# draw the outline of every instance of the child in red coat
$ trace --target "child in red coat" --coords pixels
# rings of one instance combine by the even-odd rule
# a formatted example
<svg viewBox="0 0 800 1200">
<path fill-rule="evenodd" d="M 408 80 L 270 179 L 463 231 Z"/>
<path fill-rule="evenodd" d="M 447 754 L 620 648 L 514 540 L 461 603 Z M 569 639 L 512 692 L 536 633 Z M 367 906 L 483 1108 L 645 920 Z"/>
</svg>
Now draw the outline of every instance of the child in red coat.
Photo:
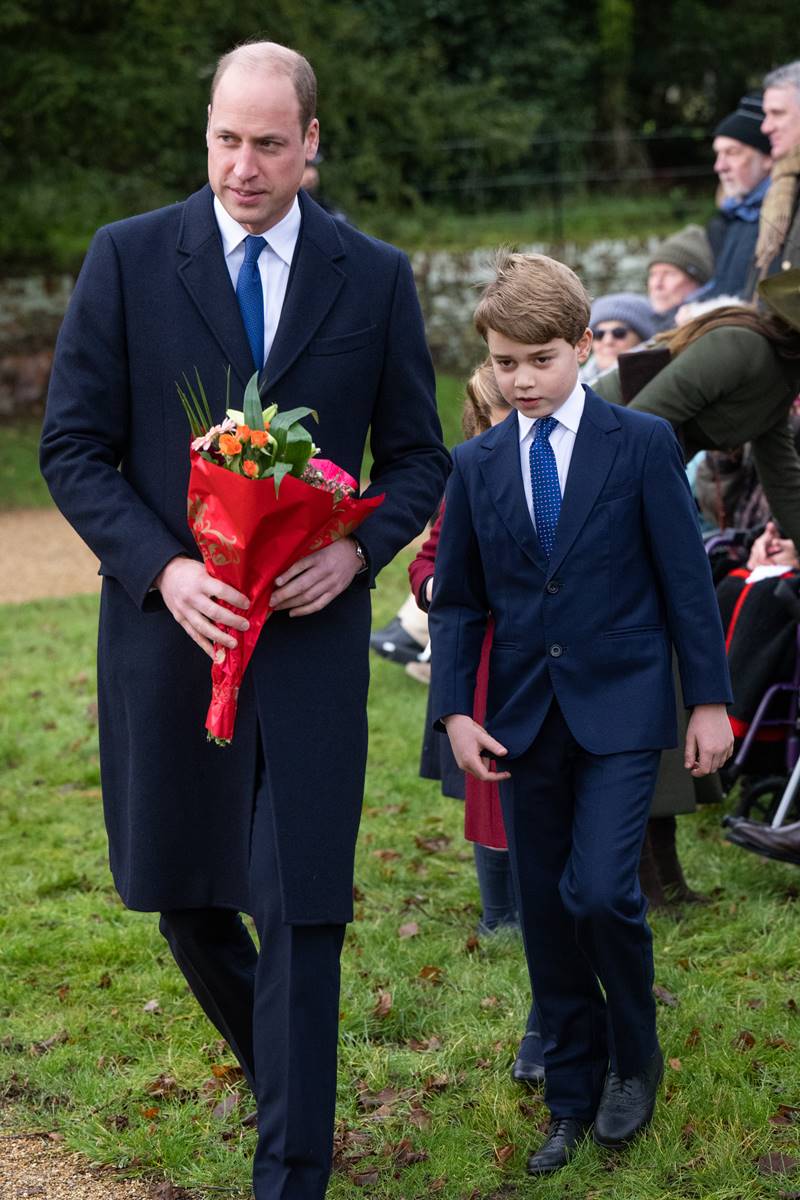
<svg viewBox="0 0 800 1200">
<path fill-rule="evenodd" d="M 441 779 L 443 793 L 465 799 L 465 838 L 473 843 L 482 914 L 478 929 L 479 934 L 491 934 L 504 927 L 519 928 L 517 904 L 497 783 L 478 781 L 474 776 L 459 771 L 454 762 L 446 736 L 433 730 L 427 717 L 421 769 L 423 777 Z M 487 358 L 473 373 L 467 383 L 462 426 L 466 438 L 473 437 L 503 420 L 508 415 L 509 407 L 497 388 L 491 364 Z M 411 589 L 421 610 L 427 612 L 430 603 L 437 549 L 444 510 L 442 506 L 428 538 L 409 567 Z M 543 1080 L 544 1072 L 540 1035 L 532 1005 L 526 1030 L 512 1069 L 512 1077 L 519 1082 L 538 1083 Z M 489 661 L 493 632 L 493 621 L 489 618 L 476 679 L 473 719 L 483 725 L 486 711 Z"/>
</svg>

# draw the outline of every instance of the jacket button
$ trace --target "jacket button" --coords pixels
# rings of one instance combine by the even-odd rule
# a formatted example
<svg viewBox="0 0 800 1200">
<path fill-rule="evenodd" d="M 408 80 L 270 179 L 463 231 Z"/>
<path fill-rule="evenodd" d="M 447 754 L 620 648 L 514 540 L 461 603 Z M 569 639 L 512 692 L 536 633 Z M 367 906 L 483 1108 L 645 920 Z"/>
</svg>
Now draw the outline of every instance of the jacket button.
<svg viewBox="0 0 800 1200">
<path fill-rule="evenodd" d="M 564 653 L 564 648 L 560 644 L 554 643 L 549 648 L 549 655 L 554 658 L 560 657 Z"/>
<path fill-rule="evenodd" d="M 562 583 L 556 579 L 551 579 L 546 584 L 546 592 L 551 595 L 556 595 L 559 591 Z"/>
</svg>

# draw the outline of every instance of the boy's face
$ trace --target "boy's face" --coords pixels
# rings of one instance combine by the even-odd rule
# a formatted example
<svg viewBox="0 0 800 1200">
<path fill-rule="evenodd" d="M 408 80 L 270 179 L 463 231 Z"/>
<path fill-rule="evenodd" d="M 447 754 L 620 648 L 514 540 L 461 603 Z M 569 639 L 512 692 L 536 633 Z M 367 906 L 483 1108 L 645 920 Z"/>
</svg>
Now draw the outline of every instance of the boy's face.
<svg viewBox="0 0 800 1200">
<path fill-rule="evenodd" d="M 575 347 L 561 337 L 540 345 L 528 345 L 517 342 L 494 330 L 488 329 L 486 338 L 498 387 L 507 402 L 525 416 L 535 418 L 550 415 L 562 405 L 572 392 L 577 382 L 579 365 L 585 361 L 589 354 L 592 340 L 591 330 L 587 329 Z"/>
</svg>

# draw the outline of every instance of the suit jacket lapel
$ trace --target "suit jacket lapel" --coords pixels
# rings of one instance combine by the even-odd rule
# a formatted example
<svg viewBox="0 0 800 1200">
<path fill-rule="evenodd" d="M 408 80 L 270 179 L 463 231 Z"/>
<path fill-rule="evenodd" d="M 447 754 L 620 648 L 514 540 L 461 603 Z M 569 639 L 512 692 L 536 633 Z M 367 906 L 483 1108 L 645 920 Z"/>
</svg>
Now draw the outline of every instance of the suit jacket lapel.
<svg viewBox="0 0 800 1200">
<path fill-rule="evenodd" d="M 610 470 L 618 449 L 618 439 L 608 435 L 620 427 L 611 407 L 587 387 L 585 405 L 574 446 L 556 532 L 554 545 L 548 568 L 548 576 L 555 573 L 572 545 L 590 513 Z"/>
<path fill-rule="evenodd" d="M 335 260 L 343 258 L 345 253 L 334 220 L 301 191 L 299 195 L 302 214 L 302 227 L 296 248 L 286 295 L 278 327 L 262 376 L 262 389 L 267 390 L 280 379 L 306 347 L 337 298 L 345 277 Z"/>
<path fill-rule="evenodd" d="M 240 384 L 239 396 L 253 372 L 252 355 L 236 297 L 225 262 L 221 239 L 213 210 L 213 192 L 207 186 L 186 200 L 177 247 L 179 258 L 178 273 L 190 296 L 220 347 L 224 367 L 229 363 Z M 214 395 L 222 394 L 222 389 L 213 389 Z M 232 393 L 235 400 L 238 392 L 234 389 Z"/>
<path fill-rule="evenodd" d="M 499 425 L 483 436 L 480 468 L 487 486 L 487 495 L 493 503 L 501 519 L 522 550 L 545 573 L 547 569 L 547 561 L 542 550 L 530 517 L 521 475 L 519 441 L 519 426 L 515 411 Z"/>
</svg>

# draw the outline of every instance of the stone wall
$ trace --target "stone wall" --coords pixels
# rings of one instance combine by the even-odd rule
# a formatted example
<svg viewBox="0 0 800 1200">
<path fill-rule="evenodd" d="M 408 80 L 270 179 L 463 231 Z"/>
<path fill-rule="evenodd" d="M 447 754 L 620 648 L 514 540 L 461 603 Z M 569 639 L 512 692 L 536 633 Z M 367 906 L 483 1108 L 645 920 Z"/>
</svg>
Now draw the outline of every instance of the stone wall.
<svg viewBox="0 0 800 1200">
<path fill-rule="evenodd" d="M 56 335 L 74 282 L 68 274 L 0 280 L 0 419 L 42 413 Z M 490 277 L 490 251 L 460 252 L 418 252 L 411 257 L 436 368 L 462 375 L 483 355 L 482 344 L 472 330 L 471 316 L 480 287 Z M 577 270 L 592 295 L 619 290 L 641 291 L 645 280 L 647 259 L 656 241 L 619 240 L 601 240 L 584 247 L 567 244 L 557 254 Z M 521 248 L 531 252 L 554 253 L 553 248 L 542 243 Z"/>
</svg>

